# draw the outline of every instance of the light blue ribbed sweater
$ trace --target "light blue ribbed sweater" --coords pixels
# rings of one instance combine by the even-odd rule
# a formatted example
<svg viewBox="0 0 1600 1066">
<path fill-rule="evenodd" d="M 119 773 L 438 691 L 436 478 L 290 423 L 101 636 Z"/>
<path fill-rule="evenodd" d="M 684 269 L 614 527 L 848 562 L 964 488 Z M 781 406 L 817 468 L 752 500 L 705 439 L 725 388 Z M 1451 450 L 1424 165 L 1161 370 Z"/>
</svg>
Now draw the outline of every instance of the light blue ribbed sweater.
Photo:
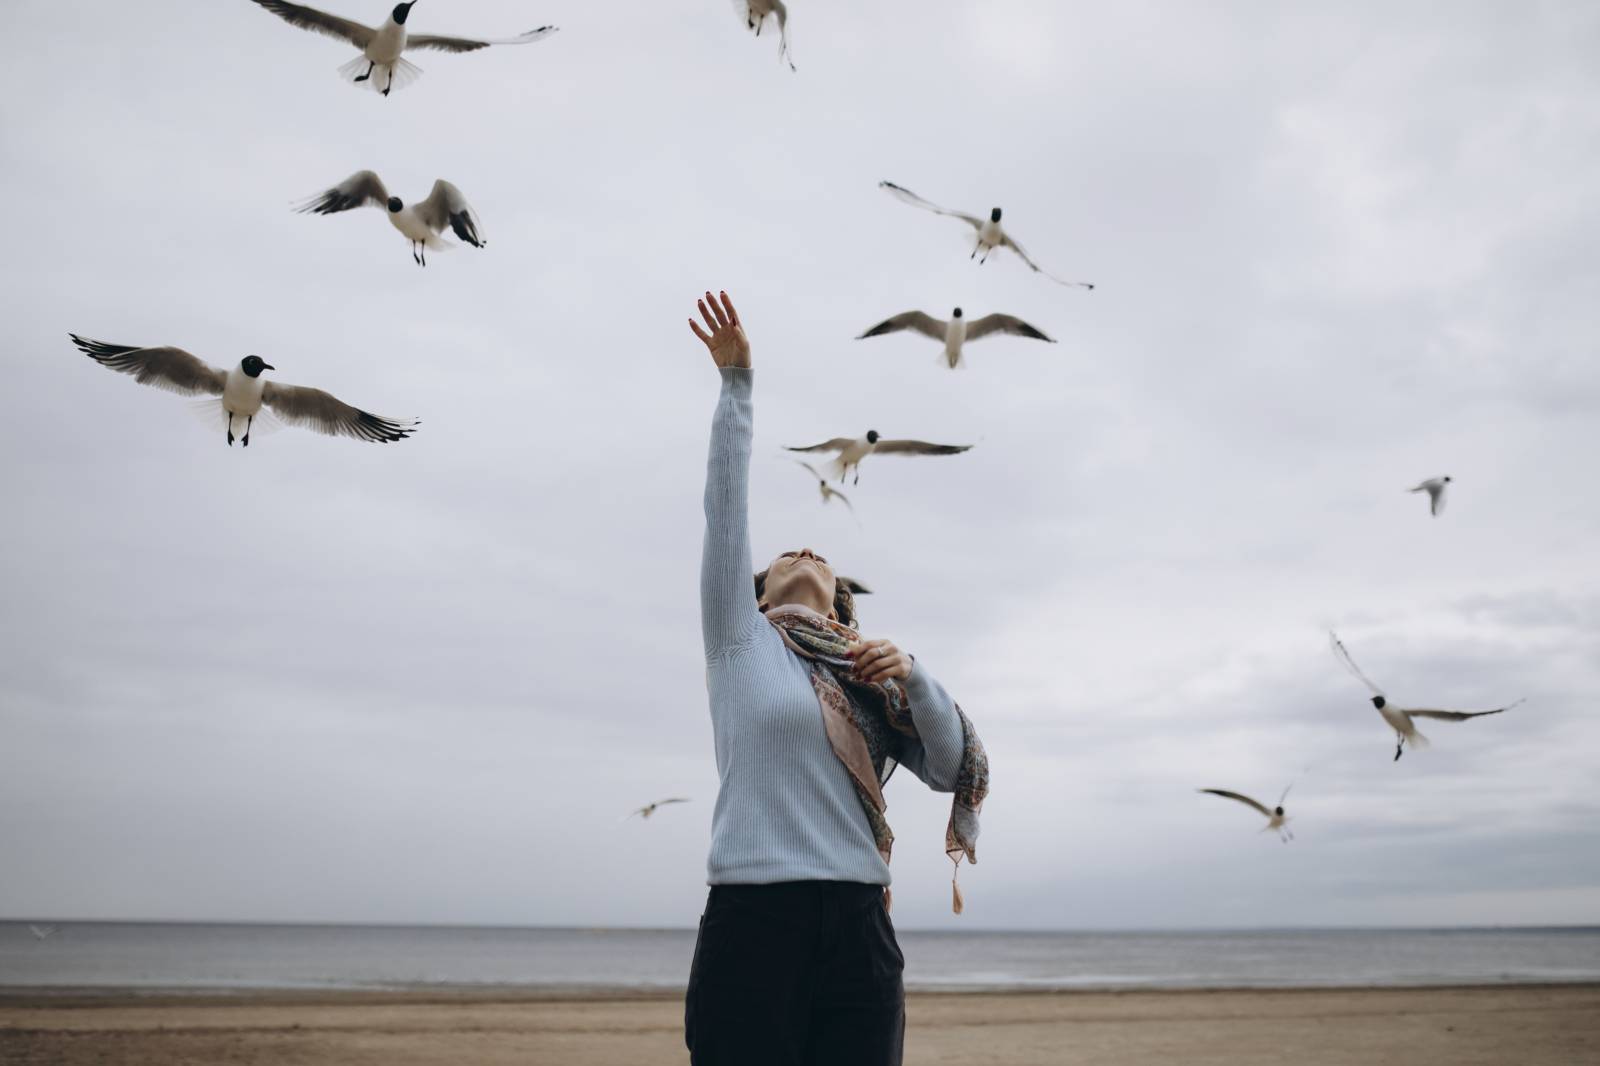
<svg viewBox="0 0 1600 1066">
<path fill-rule="evenodd" d="M 875 848 L 871 830 L 851 780 L 828 742 L 819 701 L 809 679 L 809 665 L 789 649 L 756 607 L 747 518 L 748 479 L 752 431 L 752 370 L 725 367 L 712 429 L 705 500 L 706 527 L 701 574 L 702 619 L 711 713 L 720 786 L 714 813 L 708 867 L 708 884 L 756 884 L 802 880 L 833 880 L 889 885 L 891 874 Z M 897 760 L 936 791 L 953 792 L 963 752 L 963 729 L 951 698 L 918 664 L 904 684 L 920 741 L 902 737 Z"/>
</svg>

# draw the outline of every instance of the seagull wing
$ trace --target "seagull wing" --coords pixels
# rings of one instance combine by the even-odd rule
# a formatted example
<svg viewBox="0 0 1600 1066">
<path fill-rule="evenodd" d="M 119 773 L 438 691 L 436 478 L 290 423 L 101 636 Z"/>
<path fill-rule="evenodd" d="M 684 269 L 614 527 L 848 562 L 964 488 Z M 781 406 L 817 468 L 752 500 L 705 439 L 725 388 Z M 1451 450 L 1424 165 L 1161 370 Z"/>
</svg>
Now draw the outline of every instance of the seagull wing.
<svg viewBox="0 0 1600 1066">
<path fill-rule="evenodd" d="M 350 20 L 331 15 L 313 8 L 280 0 L 253 0 L 260 6 L 294 26 L 347 42 L 358 48 L 365 49 L 377 35 L 372 28 Z"/>
<path fill-rule="evenodd" d="M 973 445 L 947 445 L 915 440 L 879 440 L 872 454 L 928 455 L 943 455 L 958 454 L 970 449 Z"/>
<path fill-rule="evenodd" d="M 966 340 L 972 340 L 998 332 L 1011 334 L 1055 343 L 1054 339 L 1022 320 L 1013 316 L 1001 314 L 991 314 L 971 321 L 967 326 Z"/>
<path fill-rule="evenodd" d="M 418 424 L 417 420 L 384 418 L 348 405 L 323 390 L 266 382 L 262 397 L 263 403 L 285 422 L 332 436 L 345 436 L 364 441 L 385 442 L 397 441 L 410 436 Z"/>
<path fill-rule="evenodd" d="M 299 213 L 333 214 L 365 206 L 386 206 L 389 196 L 385 186 L 377 174 L 369 170 L 362 170 L 335 186 L 301 203 L 296 209 Z"/>
<path fill-rule="evenodd" d="M 1359 680 L 1377 696 L 1384 696 L 1383 691 L 1366 676 L 1355 663 L 1344 645 L 1334 633 L 1330 632 L 1330 645 L 1336 656 L 1349 672 Z"/>
<path fill-rule="evenodd" d="M 1404 713 L 1408 716 L 1450 721 L 1463 721 L 1472 718 L 1502 713 L 1521 704 L 1524 700 L 1519 699 L 1513 703 L 1500 708 L 1490 710 L 1471 712 L 1425 709 L 1419 710 L 1405 709 Z"/>
<path fill-rule="evenodd" d="M 690 798 L 684 797 L 674 797 L 657 801 L 651 806 L 659 806 L 671 804 L 678 804 L 690 802 Z"/>
<path fill-rule="evenodd" d="M 818 470 L 811 464 L 802 460 L 794 460 L 794 462 L 808 471 L 814 478 L 820 482 L 825 482 L 826 480 Z"/>
<path fill-rule="evenodd" d="M 415 35 L 407 38 L 406 50 L 434 50 L 453 53 L 469 53 L 495 45 L 509 45 L 529 43 L 543 38 L 557 31 L 559 27 L 547 25 L 523 33 L 513 38 L 495 39 L 470 38 L 436 35 Z"/>
<path fill-rule="evenodd" d="M 416 207 L 418 217 L 438 234 L 448 226 L 459 239 L 476 247 L 481 247 L 487 240 L 482 236 L 479 218 L 457 186 L 440 178 L 435 183 L 428 197 Z"/>
<path fill-rule="evenodd" d="M 945 216 L 958 218 L 978 229 L 982 229 L 982 220 L 974 216 L 942 207 L 924 199 L 904 188 L 888 181 L 880 181 L 879 187 L 884 189 L 902 201 Z"/>
<path fill-rule="evenodd" d="M 1431 515 L 1436 516 L 1440 514 L 1444 509 L 1445 505 L 1445 489 L 1443 485 L 1429 489 L 1430 499 L 1430 509 Z"/>
<path fill-rule="evenodd" d="M 854 442 L 852 438 L 845 437 L 843 438 L 835 438 L 811 446 L 797 447 L 786 446 L 785 450 L 808 453 L 823 452 L 840 452 Z"/>
<path fill-rule="evenodd" d="M 1244 795 L 1230 791 L 1210 788 L 1197 790 L 1198 792 L 1210 794 L 1234 800 L 1245 804 L 1255 809 L 1268 818 L 1273 817 L 1273 812 L 1257 801 Z"/>
<path fill-rule="evenodd" d="M 186 351 L 173 347 L 142 348 L 109 344 L 69 333 L 76 347 L 102 365 L 121 373 L 132 375 L 138 383 L 150 385 L 183 395 L 221 395 L 226 379 L 226 372 L 208 365 Z"/>
<path fill-rule="evenodd" d="M 1069 287 L 1081 287 L 1087 290 L 1093 290 L 1095 286 L 1091 283 L 1063 279 L 1042 269 L 1008 233 L 1003 239 L 1003 245 L 1014 252 L 1035 272 L 1040 274 L 1061 285 Z"/>
<path fill-rule="evenodd" d="M 891 317 L 872 327 L 855 339 L 863 339 L 905 330 L 911 330 L 942 342 L 946 337 L 947 323 L 919 311 L 909 311 Z"/>
</svg>

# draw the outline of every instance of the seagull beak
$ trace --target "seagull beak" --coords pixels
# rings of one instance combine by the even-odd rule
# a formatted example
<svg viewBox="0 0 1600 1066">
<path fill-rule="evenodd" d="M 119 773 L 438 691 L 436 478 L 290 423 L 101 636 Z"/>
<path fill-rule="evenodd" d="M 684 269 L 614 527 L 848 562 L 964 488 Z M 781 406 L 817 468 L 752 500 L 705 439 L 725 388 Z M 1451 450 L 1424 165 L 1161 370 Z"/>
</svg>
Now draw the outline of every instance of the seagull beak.
<svg viewBox="0 0 1600 1066">
<path fill-rule="evenodd" d="M 263 370 L 274 370 L 276 369 L 273 365 L 269 364 L 263 364 Z"/>
</svg>

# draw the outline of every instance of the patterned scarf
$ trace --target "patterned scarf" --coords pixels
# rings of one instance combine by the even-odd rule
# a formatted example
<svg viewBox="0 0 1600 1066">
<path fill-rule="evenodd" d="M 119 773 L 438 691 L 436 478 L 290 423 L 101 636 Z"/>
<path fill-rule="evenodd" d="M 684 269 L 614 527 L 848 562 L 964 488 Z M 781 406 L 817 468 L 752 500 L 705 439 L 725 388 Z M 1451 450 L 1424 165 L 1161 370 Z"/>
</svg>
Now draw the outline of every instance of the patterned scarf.
<svg viewBox="0 0 1600 1066">
<path fill-rule="evenodd" d="M 896 734 L 914 738 L 918 736 L 904 688 L 894 680 L 870 684 L 853 677 L 849 647 L 860 639 L 856 631 L 796 604 L 769 609 L 766 616 L 789 648 L 811 664 L 810 680 L 818 696 L 830 745 L 852 779 L 870 825 L 877 850 L 888 864 L 894 837 L 884 816 L 886 806 L 881 789 L 897 765 L 891 754 Z M 965 907 L 956 877 L 962 857 L 975 864 L 980 811 L 990 783 L 986 753 L 970 721 L 957 706 L 963 733 L 963 754 L 946 831 L 945 850 L 956 866 L 952 876 L 953 911 L 959 915 Z"/>
</svg>

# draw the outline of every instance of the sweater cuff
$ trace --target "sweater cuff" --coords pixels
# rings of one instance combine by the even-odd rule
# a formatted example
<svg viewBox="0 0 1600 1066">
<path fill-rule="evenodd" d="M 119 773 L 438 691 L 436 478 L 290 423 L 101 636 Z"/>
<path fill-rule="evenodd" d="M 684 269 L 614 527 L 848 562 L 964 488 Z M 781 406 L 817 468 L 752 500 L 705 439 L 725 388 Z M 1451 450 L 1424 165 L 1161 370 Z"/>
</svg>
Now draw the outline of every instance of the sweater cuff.
<svg viewBox="0 0 1600 1066">
<path fill-rule="evenodd" d="M 727 367 L 718 367 L 719 372 L 724 388 L 734 387 L 749 391 L 753 383 L 753 368 Z"/>
</svg>

